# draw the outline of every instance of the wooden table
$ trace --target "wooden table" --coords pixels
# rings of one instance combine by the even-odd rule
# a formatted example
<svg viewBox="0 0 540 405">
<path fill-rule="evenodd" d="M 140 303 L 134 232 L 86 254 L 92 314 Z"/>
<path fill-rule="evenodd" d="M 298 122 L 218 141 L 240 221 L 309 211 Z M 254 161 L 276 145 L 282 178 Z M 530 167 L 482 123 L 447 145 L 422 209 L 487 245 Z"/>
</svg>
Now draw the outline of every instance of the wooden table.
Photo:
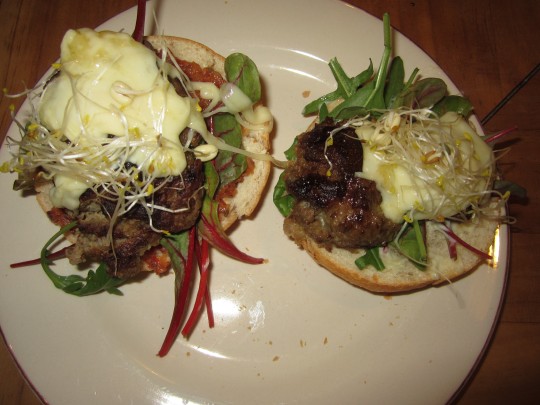
<svg viewBox="0 0 540 405">
<path fill-rule="evenodd" d="M 529 202 L 522 204 L 511 204 L 510 213 L 518 222 L 512 227 L 510 273 L 505 303 L 493 340 L 478 370 L 457 400 L 458 404 L 532 403 L 540 397 L 540 296 L 540 202 L 540 187 L 535 186 L 540 172 L 540 76 L 536 76 L 503 108 L 486 125 L 486 132 L 493 132 L 517 125 L 518 129 L 505 140 L 513 149 L 499 161 L 505 176 L 518 182 L 529 190 Z M 411 39 L 422 48 L 440 65 L 475 106 L 477 115 L 482 118 L 524 77 L 540 62 L 540 2 L 532 0 L 458 0 L 450 1 L 408 0 L 355 0 L 349 2 L 378 17 L 387 11 L 391 14 L 393 26 Z M 83 1 L 61 0 L 2 0 L 0 4 L 0 80 L 2 87 L 17 88 L 23 80 L 30 85 L 36 82 L 58 55 L 58 46 L 65 31 L 72 27 L 94 27 L 133 5 L 135 0 L 105 0 Z M 40 402 L 21 376 L 4 343 L 0 345 L 0 404 L 36 404 Z M 22 101 L 2 98 L 0 104 L 0 135 L 2 140 L 10 123 L 8 106 L 13 103 L 18 108 Z"/>
</svg>

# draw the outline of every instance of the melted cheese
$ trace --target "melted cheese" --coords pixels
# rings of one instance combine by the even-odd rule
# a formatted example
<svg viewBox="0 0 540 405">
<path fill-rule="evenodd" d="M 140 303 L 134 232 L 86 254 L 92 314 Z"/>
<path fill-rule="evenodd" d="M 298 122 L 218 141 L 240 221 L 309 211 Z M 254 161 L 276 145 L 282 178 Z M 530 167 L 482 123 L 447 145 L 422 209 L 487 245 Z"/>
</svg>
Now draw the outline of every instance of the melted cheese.
<svg viewBox="0 0 540 405">
<path fill-rule="evenodd" d="M 438 124 L 430 128 L 419 128 L 419 124 L 411 124 L 407 136 L 422 136 L 427 133 L 430 138 L 429 146 L 434 150 L 420 150 L 425 146 L 414 141 L 408 144 L 403 138 L 398 144 L 395 132 L 400 123 L 393 114 L 388 116 L 388 122 L 381 126 L 367 125 L 359 127 L 356 131 L 360 139 L 364 141 L 363 164 L 363 171 L 356 175 L 375 181 L 383 199 L 381 206 L 385 216 L 397 223 L 412 219 L 439 219 L 455 215 L 479 199 L 487 187 L 491 173 L 492 163 L 492 151 L 464 119 L 453 113 L 447 113 Z M 411 152 L 406 162 L 391 158 L 389 150 L 397 151 L 402 147 Z M 454 154 L 452 164 L 444 164 L 437 153 L 444 153 L 451 141 Z"/>
<path fill-rule="evenodd" d="M 143 172 L 158 177 L 181 174 L 186 166 L 185 155 L 178 135 L 187 127 L 202 133 L 207 131 L 202 115 L 197 111 L 196 101 L 178 96 L 160 67 L 153 52 L 124 33 L 98 32 L 89 29 L 69 30 L 65 35 L 61 45 L 60 74 L 45 89 L 39 108 L 39 117 L 42 124 L 59 137 L 65 138 L 80 148 L 84 155 L 92 156 L 113 139 L 126 147 L 120 159 L 135 164 Z M 56 188 L 50 193 L 54 205 L 71 209 L 78 208 L 78 198 L 84 190 L 93 185 L 82 181 L 75 176 L 56 174 L 55 179 Z M 110 156 L 106 155 L 101 159 L 113 167 L 119 164 L 118 151 L 111 148 Z"/>
</svg>

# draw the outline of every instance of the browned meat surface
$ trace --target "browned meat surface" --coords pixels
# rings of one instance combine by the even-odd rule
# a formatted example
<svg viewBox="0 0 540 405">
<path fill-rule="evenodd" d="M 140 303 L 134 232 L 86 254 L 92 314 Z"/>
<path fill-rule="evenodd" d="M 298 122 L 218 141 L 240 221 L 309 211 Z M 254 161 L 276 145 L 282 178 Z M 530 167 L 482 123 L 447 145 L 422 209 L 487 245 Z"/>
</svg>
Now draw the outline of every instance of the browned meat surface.
<svg viewBox="0 0 540 405">
<path fill-rule="evenodd" d="M 162 234 L 151 229 L 148 214 L 142 205 L 137 205 L 125 214 L 117 218 L 113 228 L 113 246 L 107 235 L 110 228 L 110 219 L 116 207 L 116 201 L 98 195 L 90 188 L 80 197 L 80 206 L 76 218 L 78 222 L 78 233 L 76 245 L 68 250 L 67 255 L 73 265 L 86 262 L 103 262 L 107 265 L 109 273 L 121 278 L 131 278 L 143 269 L 142 255 L 149 249 L 158 244 Z M 168 180 L 159 179 L 155 183 L 156 191 L 146 202 L 166 209 L 154 208 L 151 216 L 154 228 L 175 233 L 191 228 L 196 222 L 199 216 L 204 194 L 204 177 L 202 161 L 194 159 L 192 153 L 187 153 L 188 166 L 181 175 Z"/>
<path fill-rule="evenodd" d="M 106 234 L 109 222 L 103 214 L 93 213 L 85 216 L 86 223 L 91 225 L 87 229 L 106 231 L 104 234 L 82 232 L 78 233 L 77 243 L 67 251 L 67 255 L 73 265 L 86 262 L 102 262 L 106 264 L 108 273 L 117 277 L 126 279 L 135 276 L 143 270 L 143 262 L 140 257 L 149 249 L 158 244 L 161 236 L 157 233 L 151 230 L 147 222 L 136 219 L 123 218 L 118 221 L 113 230 L 114 251 Z"/>
<path fill-rule="evenodd" d="M 391 241 L 401 226 L 385 217 L 380 206 L 382 198 L 374 182 L 355 176 L 355 172 L 362 171 L 363 153 L 362 145 L 352 128 L 345 128 L 333 134 L 331 143 L 326 142 L 336 125 L 325 123 L 315 125 L 314 129 L 299 136 L 296 148 L 297 158 L 285 171 L 285 180 L 288 193 L 295 197 L 296 202 L 292 212 L 285 220 L 284 230 L 293 239 L 303 239 L 306 235 L 329 248 L 333 246 L 345 248 L 354 248 L 378 246 Z"/>
</svg>

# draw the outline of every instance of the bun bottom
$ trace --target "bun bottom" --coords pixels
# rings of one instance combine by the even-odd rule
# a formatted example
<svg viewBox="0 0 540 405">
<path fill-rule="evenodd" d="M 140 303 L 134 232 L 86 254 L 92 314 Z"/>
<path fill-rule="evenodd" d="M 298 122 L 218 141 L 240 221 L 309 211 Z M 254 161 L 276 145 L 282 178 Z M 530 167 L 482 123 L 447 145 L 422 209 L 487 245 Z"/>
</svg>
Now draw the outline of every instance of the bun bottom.
<svg viewBox="0 0 540 405">
<path fill-rule="evenodd" d="M 284 228 L 285 233 L 301 248 L 305 250 L 317 263 L 337 276 L 358 287 L 377 293 L 396 293 L 416 290 L 429 286 L 449 282 L 470 272 L 486 261 L 481 257 L 460 245 L 457 246 L 457 257 L 454 261 L 450 256 L 446 237 L 431 222 L 427 223 L 426 235 L 428 254 L 428 264 L 424 270 L 419 269 L 393 247 L 382 248 L 379 255 L 385 266 L 384 270 L 378 271 L 372 265 L 360 270 L 355 264 L 355 260 L 364 254 L 364 250 L 360 249 L 353 251 L 339 248 L 327 249 L 318 244 L 312 239 L 306 236 L 298 237 L 300 233 L 295 229 L 298 225 L 286 221 Z M 455 225 L 452 229 L 461 239 L 484 252 L 488 252 L 494 241 L 496 231 L 499 225 L 498 221 L 484 218 L 476 222 Z"/>
</svg>

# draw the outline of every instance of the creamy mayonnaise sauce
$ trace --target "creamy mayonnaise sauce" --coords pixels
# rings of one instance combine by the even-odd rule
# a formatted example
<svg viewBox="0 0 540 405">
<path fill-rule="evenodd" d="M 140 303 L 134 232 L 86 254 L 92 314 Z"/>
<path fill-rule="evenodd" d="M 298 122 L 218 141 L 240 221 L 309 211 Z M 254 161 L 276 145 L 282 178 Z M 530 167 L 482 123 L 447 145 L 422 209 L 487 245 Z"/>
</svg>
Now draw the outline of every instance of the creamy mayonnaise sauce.
<svg viewBox="0 0 540 405">
<path fill-rule="evenodd" d="M 360 139 L 364 141 L 363 170 L 358 176 L 375 181 L 383 199 L 381 206 L 385 216 L 399 224 L 405 219 L 439 219 L 455 215 L 482 197 L 490 179 L 493 161 L 492 150 L 466 121 L 455 113 L 447 113 L 441 118 L 439 123 L 428 124 L 422 123 L 400 123 L 399 117 L 393 116 L 388 117 L 390 125 L 385 129 L 384 126 L 366 125 L 359 127 L 356 132 Z M 396 124 L 409 126 L 400 134 L 397 130 Z"/>
<path fill-rule="evenodd" d="M 207 131 L 203 118 L 196 108 L 196 101 L 178 96 L 157 62 L 157 58 L 151 50 L 124 33 L 98 32 L 88 29 L 69 30 L 65 35 L 61 45 L 60 73 L 45 89 L 39 108 L 39 119 L 57 138 L 64 137 L 81 150 L 81 159 L 89 158 L 114 138 L 116 143 L 124 144 L 123 160 L 137 165 L 139 170 L 157 177 L 180 175 L 186 166 L 185 154 L 178 135 L 187 127 L 200 131 Z M 93 185 L 72 173 L 54 175 L 55 188 L 51 192 L 52 203 L 58 206 L 73 209 L 78 208 L 78 199 L 84 190 Z M 106 151 L 101 162 L 110 160 L 110 165 L 118 165 L 118 151 L 111 147 L 109 157 Z"/>
</svg>

